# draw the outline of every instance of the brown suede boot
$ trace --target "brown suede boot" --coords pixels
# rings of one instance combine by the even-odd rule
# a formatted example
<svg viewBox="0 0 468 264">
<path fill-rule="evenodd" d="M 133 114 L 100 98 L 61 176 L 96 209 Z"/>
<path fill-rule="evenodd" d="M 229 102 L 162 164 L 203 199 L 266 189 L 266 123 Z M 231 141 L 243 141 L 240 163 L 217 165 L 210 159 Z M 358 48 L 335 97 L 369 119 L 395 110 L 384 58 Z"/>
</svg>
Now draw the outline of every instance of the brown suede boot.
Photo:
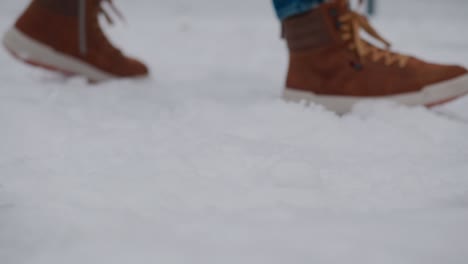
<svg viewBox="0 0 468 264">
<path fill-rule="evenodd" d="M 97 82 L 115 78 L 122 78 L 140 77 L 148 75 L 148 69 L 144 64 L 132 58 L 127 57 L 118 49 L 113 46 L 103 32 L 99 24 L 98 17 L 102 13 L 109 17 L 101 7 L 102 2 L 106 1 L 112 4 L 111 0 L 34 0 L 18 20 L 13 28 L 8 31 L 3 40 L 5 47 L 16 57 L 30 64 L 65 73 L 75 75 L 85 76 L 91 81 Z"/>
<path fill-rule="evenodd" d="M 362 100 L 371 99 L 381 99 L 390 100 L 407 105 L 419 105 L 432 106 L 452 100 L 468 93 L 468 77 L 466 68 L 458 66 L 440 65 L 427 63 L 418 59 L 391 52 L 387 48 L 391 45 L 381 37 L 369 24 L 365 17 L 349 9 L 348 0 L 335 0 L 324 4 L 310 12 L 286 19 L 283 23 L 284 36 L 287 40 L 290 53 L 290 61 L 284 98 L 288 100 L 299 101 L 303 100 L 318 103 L 333 111 L 340 113 L 345 113 L 351 110 L 354 104 Z M 369 35 L 386 45 L 387 49 L 381 49 L 372 45 L 361 38 L 360 33 L 361 28 L 365 30 Z"/>
</svg>

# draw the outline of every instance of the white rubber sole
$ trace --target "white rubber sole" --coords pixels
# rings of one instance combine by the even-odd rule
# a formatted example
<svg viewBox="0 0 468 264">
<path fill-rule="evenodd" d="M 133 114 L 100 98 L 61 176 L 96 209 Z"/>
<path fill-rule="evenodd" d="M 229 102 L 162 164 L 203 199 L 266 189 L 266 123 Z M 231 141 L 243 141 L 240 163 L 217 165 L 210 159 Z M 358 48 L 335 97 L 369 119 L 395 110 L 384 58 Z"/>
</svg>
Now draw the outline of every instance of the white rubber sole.
<svg viewBox="0 0 468 264">
<path fill-rule="evenodd" d="M 376 97 L 333 96 L 325 95 L 318 95 L 313 93 L 287 88 L 283 91 L 283 99 L 288 101 L 314 103 L 319 104 L 330 110 L 340 114 L 344 114 L 350 112 L 355 104 L 365 101 L 390 101 L 409 106 L 426 106 L 431 107 L 437 105 L 443 104 L 468 94 L 468 75 L 466 75 L 461 77 L 451 80 L 429 86 L 419 92 L 409 93 L 399 95 Z"/>
<path fill-rule="evenodd" d="M 12 27 L 4 36 L 3 43 L 7 50 L 11 52 L 14 56 L 23 61 L 33 65 L 65 73 L 69 75 L 78 75 L 86 77 L 91 81 L 98 82 L 117 78 L 117 77 L 71 56 L 61 53 L 50 47 L 41 43 L 36 40 L 29 37 L 17 29 Z"/>
</svg>

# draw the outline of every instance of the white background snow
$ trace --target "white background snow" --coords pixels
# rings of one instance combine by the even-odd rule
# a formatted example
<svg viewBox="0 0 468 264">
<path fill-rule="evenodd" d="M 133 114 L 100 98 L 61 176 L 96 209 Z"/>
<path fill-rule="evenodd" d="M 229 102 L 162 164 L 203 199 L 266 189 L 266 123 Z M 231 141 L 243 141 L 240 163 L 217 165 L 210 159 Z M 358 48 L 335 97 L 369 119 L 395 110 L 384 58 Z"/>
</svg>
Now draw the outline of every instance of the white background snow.
<svg viewBox="0 0 468 264">
<path fill-rule="evenodd" d="M 67 79 L 19 64 L 4 52 L 0 52 L 0 264 L 156 263 L 160 264 L 233 263 L 428 264 L 466 264 L 468 257 L 468 97 L 439 109 L 409 108 L 385 103 L 360 105 L 350 114 L 339 117 L 318 107 L 287 103 L 279 99 L 286 68 L 287 54 L 269 1 L 188 0 L 168 1 L 115 1 L 127 16 L 128 24 L 109 29 L 112 39 L 129 53 L 142 57 L 151 67 L 153 76 L 149 80 L 112 82 L 89 87 L 83 79 Z M 467 1 L 424 1 L 380 0 L 379 14 L 373 21 L 377 28 L 401 50 L 435 61 L 468 65 Z M 2 0 L 0 4 L 0 32 L 5 32 L 28 1 L 24 0 Z"/>
</svg>

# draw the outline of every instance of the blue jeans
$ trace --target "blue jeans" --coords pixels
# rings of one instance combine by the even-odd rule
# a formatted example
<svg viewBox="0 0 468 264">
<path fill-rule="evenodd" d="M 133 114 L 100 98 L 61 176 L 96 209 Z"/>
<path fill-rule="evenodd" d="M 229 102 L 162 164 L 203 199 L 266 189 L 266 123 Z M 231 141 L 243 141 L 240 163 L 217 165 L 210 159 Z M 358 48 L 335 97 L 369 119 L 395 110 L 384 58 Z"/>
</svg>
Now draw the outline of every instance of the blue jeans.
<svg viewBox="0 0 468 264">
<path fill-rule="evenodd" d="M 278 18 L 282 20 L 288 17 L 302 13 L 304 13 L 314 8 L 324 2 L 326 0 L 273 0 L 273 4 L 275 8 Z"/>
</svg>

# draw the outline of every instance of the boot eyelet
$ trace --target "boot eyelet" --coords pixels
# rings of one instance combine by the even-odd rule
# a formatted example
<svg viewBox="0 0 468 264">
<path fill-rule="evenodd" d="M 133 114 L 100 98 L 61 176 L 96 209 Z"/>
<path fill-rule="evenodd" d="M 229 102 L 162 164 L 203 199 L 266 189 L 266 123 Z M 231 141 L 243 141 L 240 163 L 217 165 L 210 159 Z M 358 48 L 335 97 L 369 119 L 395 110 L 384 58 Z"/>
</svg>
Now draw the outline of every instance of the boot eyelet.
<svg viewBox="0 0 468 264">
<path fill-rule="evenodd" d="M 363 69 L 363 65 L 361 63 L 353 61 L 351 61 L 350 64 L 351 67 L 357 71 L 362 71 Z"/>
<path fill-rule="evenodd" d="M 340 21 L 336 21 L 335 24 L 336 29 L 340 30 L 342 26 L 342 23 Z"/>
<path fill-rule="evenodd" d="M 329 11 L 330 16 L 335 17 L 339 16 L 338 15 L 338 13 L 337 9 L 333 8 L 332 7 Z"/>
</svg>

